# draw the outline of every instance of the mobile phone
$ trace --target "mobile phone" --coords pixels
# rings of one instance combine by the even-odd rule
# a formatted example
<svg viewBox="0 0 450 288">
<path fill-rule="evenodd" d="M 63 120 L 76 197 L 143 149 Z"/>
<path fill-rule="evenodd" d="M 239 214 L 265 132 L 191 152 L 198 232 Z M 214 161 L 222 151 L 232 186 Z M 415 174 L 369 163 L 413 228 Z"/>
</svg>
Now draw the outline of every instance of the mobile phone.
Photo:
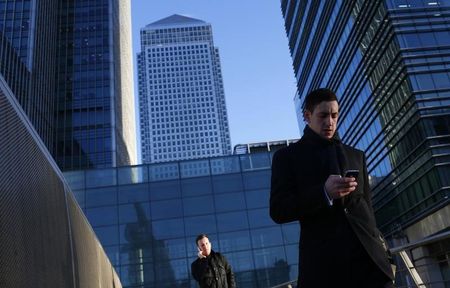
<svg viewBox="0 0 450 288">
<path fill-rule="evenodd" d="M 359 174 L 359 170 L 346 170 L 344 175 L 346 176 L 344 177 L 352 177 L 356 179 L 357 179 L 357 178 Z"/>
</svg>

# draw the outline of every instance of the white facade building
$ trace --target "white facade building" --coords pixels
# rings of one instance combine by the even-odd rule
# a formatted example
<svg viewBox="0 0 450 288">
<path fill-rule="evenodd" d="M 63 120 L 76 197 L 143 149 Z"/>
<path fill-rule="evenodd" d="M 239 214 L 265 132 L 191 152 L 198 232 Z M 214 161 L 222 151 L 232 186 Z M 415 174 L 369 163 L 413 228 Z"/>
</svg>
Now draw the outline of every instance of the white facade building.
<svg viewBox="0 0 450 288">
<path fill-rule="evenodd" d="M 138 56 L 139 101 L 142 162 L 149 163 L 227 155 L 231 154 L 231 145 L 218 49 L 214 46 L 211 25 L 200 20 L 178 15 L 173 15 L 148 25 L 141 29 L 141 51 Z"/>
</svg>

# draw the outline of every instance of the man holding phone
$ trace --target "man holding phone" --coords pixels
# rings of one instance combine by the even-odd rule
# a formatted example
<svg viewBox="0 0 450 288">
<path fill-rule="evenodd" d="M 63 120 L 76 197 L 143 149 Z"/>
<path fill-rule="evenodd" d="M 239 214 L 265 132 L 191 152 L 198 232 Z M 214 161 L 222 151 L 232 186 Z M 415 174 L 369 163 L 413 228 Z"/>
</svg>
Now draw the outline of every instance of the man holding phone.
<svg viewBox="0 0 450 288">
<path fill-rule="evenodd" d="M 277 224 L 299 221 L 301 225 L 299 272 L 298 286 L 302 288 L 319 287 L 361 287 L 368 288 L 393 287 L 392 280 L 394 278 L 388 258 L 389 253 L 384 239 L 376 226 L 372 205 L 365 157 L 363 152 L 342 143 L 336 131 L 339 115 L 339 106 L 335 93 L 328 89 L 321 88 L 313 91 L 306 96 L 304 104 L 304 118 L 307 124 L 301 139 L 297 142 L 277 151 L 273 156 L 270 204 L 270 215 Z"/>
<path fill-rule="evenodd" d="M 212 250 L 211 244 L 206 234 L 201 234 L 197 236 L 196 241 L 198 252 L 198 257 L 191 265 L 191 271 L 194 278 L 199 284 L 200 288 L 235 288 L 236 286 L 232 269 L 225 257 L 221 254 Z"/>
</svg>

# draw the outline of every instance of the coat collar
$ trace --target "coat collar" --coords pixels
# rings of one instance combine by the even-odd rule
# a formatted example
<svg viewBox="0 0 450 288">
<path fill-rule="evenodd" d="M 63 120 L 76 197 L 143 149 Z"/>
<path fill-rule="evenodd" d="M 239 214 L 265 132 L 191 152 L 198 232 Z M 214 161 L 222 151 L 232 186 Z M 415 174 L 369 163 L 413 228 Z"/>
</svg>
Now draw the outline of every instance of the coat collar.
<svg viewBox="0 0 450 288">
<path fill-rule="evenodd" d="M 328 139 L 323 138 L 315 132 L 307 125 L 306 125 L 304 129 L 304 133 L 302 139 L 303 139 L 308 143 L 310 143 L 316 145 L 322 145 L 326 146 L 327 145 L 340 144 L 342 143 L 340 138 L 338 132 L 336 131 L 332 138 L 328 140 Z"/>
</svg>

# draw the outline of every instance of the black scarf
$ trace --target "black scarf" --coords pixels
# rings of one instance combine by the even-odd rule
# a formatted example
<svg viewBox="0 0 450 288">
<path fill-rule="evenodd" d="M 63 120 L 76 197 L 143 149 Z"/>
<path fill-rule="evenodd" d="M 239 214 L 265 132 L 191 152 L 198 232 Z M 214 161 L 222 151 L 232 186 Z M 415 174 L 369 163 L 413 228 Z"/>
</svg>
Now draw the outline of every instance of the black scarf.
<svg viewBox="0 0 450 288">
<path fill-rule="evenodd" d="M 323 167 L 327 167 L 329 175 L 339 175 L 344 176 L 343 174 L 347 167 L 347 161 L 342 142 L 339 136 L 337 130 L 331 139 L 327 139 L 323 138 L 315 132 L 306 124 L 304 131 L 303 139 L 308 143 L 314 146 L 318 146 L 324 148 L 324 154 L 321 158 L 323 163 Z"/>
</svg>

